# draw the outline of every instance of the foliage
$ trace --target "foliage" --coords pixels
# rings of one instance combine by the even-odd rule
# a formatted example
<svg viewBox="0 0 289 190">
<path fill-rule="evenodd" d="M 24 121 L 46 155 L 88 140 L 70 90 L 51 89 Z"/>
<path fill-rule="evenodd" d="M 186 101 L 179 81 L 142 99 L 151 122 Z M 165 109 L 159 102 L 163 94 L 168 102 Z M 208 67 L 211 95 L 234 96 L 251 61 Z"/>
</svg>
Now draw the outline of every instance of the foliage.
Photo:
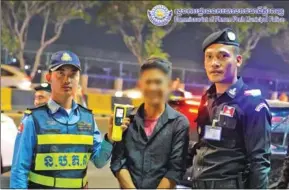
<svg viewBox="0 0 289 190">
<path fill-rule="evenodd" d="M 237 34 L 240 45 L 244 63 L 248 59 L 249 59 L 251 55 L 251 51 L 254 49 L 261 38 L 272 36 L 277 34 L 281 30 L 288 26 L 288 22 L 280 23 L 267 22 L 262 23 L 250 22 L 229 22 L 231 23 L 225 22 L 219 22 L 217 23 L 204 23 L 203 25 L 209 28 L 213 31 L 220 30 L 226 27 L 232 28 Z M 212 4 L 210 8 L 256 8 L 246 2 L 242 1 L 236 1 L 232 2 L 226 1 L 219 1 Z M 230 15 L 230 16 L 243 16 L 258 17 L 263 15 L 254 15 Z M 229 15 L 210 15 L 211 16 L 216 16 L 229 17 Z M 273 6 L 268 4 L 263 6 L 270 8 Z"/>
<path fill-rule="evenodd" d="M 24 57 L 25 45 L 26 45 L 28 29 L 32 18 L 36 16 L 42 16 L 44 21 L 43 24 L 41 36 L 40 46 L 36 53 L 35 60 L 31 74 L 32 79 L 35 75 L 38 67 L 41 61 L 41 56 L 45 48 L 56 41 L 60 36 L 62 32 L 64 24 L 72 20 L 79 19 L 83 19 L 89 22 L 90 17 L 85 11 L 85 9 L 94 6 L 97 2 L 89 1 L 43 1 L 2 1 L 1 11 L 2 31 L 1 41 L 4 47 L 8 49 L 11 53 L 15 54 L 19 61 L 21 69 L 24 70 L 25 62 Z M 48 24 L 54 24 L 54 32 L 52 37 L 48 38 L 46 34 Z"/>
<path fill-rule="evenodd" d="M 278 54 L 282 57 L 285 62 L 289 64 L 289 32 L 289 28 L 285 29 L 287 30 L 282 31 L 280 35 L 276 36 L 272 41 L 273 46 Z"/>
<path fill-rule="evenodd" d="M 170 56 L 162 50 L 163 43 L 163 39 L 175 29 L 184 26 L 180 23 L 177 24 L 172 22 L 166 26 L 162 27 L 155 26 L 151 24 L 147 16 L 147 11 L 152 9 L 155 5 L 162 5 L 166 6 L 169 10 L 173 10 L 179 8 L 185 8 L 190 6 L 188 4 L 180 1 L 113 1 L 103 2 L 100 7 L 99 11 L 97 13 L 97 23 L 101 26 L 108 26 L 108 33 L 118 33 L 122 35 L 124 43 L 137 59 L 140 64 L 147 58 L 151 55 L 161 57 L 166 59 Z"/>
</svg>

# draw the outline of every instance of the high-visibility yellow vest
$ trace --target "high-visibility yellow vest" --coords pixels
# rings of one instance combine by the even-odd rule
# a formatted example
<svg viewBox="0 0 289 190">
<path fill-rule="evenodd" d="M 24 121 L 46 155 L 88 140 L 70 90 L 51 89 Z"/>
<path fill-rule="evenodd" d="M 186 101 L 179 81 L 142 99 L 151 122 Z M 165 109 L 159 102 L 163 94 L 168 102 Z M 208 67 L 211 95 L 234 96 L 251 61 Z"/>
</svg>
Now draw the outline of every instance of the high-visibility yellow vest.
<svg viewBox="0 0 289 190">
<path fill-rule="evenodd" d="M 77 108 L 80 115 L 79 121 L 73 124 L 60 123 L 49 113 L 47 105 L 32 109 L 31 113 L 33 117 L 37 136 L 37 144 L 34 150 L 34 156 L 31 170 L 29 174 L 29 187 L 36 187 L 41 188 L 45 187 L 52 188 L 81 188 L 85 186 L 87 182 L 86 172 L 92 149 L 93 144 L 94 120 L 93 114 L 88 110 L 80 106 Z"/>
</svg>

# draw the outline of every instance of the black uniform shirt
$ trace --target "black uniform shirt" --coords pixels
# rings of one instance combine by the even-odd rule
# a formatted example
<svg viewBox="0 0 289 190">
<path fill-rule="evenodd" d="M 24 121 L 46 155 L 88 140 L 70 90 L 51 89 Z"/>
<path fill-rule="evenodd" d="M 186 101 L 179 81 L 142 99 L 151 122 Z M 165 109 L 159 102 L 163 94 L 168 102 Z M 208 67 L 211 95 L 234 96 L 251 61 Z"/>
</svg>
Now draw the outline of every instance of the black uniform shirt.
<svg viewBox="0 0 289 190">
<path fill-rule="evenodd" d="M 240 173 L 249 172 L 246 176 L 248 181 L 247 188 L 266 188 L 268 184 L 268 176 L 270 169 L 270 139 L 271 117 L 268 106 L 264 99 L 258 94 L 259 90 L 250 90 L 240 77 L 237 82 L 233 85 L 222 95 L 217 95 L 215 86 L 213 85 L 202 98 L 202 100 L 197 120 L 198 126 L 199 140 L 197 154 L 194 158 L 193 165 L 193 171 L 194 179 L 201 180 L 217 180 L 237 178 Z M 214 126 L 221 129 L 220 140 L 211 140 L 205 139 L 206 126 L 210 127 Z"/>
<path fill-rule="evenodd" d="M 123 140 L 116 143 L 113 149 L 111 163 L 111 169 L 114 174 L 124 168 L 129 171 L 135 186 L 139 189 L 145 188 L 146 189 L 156 189 L 160 183 L 161 179 L 165 177 L 179 183 L 186 170 L 186 158 L 189 141 L 189 121 L 185 116 L 178 112 L 168 105 L 167 104 L 164 112 L 158 120 L 157 124 L 151 136 L 148 138 L 144 130 L 144 105 L 142 105 L 134 116 L 130 125 L 123 135 Z"/>
</svg>

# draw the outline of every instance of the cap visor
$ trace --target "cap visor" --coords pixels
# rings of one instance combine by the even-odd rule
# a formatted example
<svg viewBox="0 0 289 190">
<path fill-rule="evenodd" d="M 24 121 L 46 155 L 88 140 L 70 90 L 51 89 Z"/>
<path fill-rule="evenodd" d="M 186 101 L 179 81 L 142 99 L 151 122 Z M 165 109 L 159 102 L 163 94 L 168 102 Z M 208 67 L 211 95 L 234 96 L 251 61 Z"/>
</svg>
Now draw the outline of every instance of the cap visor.
<svg viewBox="0 0 289 190">
<path fill-rule="evenodd" d="M 76 64 L 66 63 L 62 63 L 64 64 L 60 64 L 49 69 L 51 71 L 55 71 L 61 67 L 65 65 L 69 65 L 73 66 L 79 70 L 81 71 L 81 68 L 80 67 L 75 65 Z"/>
</svg>

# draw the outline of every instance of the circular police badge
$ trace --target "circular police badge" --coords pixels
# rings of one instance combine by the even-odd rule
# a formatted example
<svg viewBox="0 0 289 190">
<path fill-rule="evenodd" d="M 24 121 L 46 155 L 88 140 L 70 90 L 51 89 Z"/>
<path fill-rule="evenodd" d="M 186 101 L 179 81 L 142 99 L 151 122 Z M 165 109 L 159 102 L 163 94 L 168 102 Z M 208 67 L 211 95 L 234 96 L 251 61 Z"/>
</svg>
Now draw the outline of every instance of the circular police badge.
<svg viewBox="0 0 289 190">
<path fill-rule="evenodd" d="M 229 40 L 234 41 L 236 39 L 236 35 L 232 32 L 228 32 L 227 35 L 229 39 Z"/>
<path fill-rule="evenodd" d="M 156 6 L 151 9 L 153 10 L 148 10 L 147 13 L 149 19 L 151 23 L 157 26 L 164 26 L 168 24 L 171 20 L 173 15 L 173 11 L 168 9 L 166 6 L 162 5 L 156 5 Z"/>
</svg>

